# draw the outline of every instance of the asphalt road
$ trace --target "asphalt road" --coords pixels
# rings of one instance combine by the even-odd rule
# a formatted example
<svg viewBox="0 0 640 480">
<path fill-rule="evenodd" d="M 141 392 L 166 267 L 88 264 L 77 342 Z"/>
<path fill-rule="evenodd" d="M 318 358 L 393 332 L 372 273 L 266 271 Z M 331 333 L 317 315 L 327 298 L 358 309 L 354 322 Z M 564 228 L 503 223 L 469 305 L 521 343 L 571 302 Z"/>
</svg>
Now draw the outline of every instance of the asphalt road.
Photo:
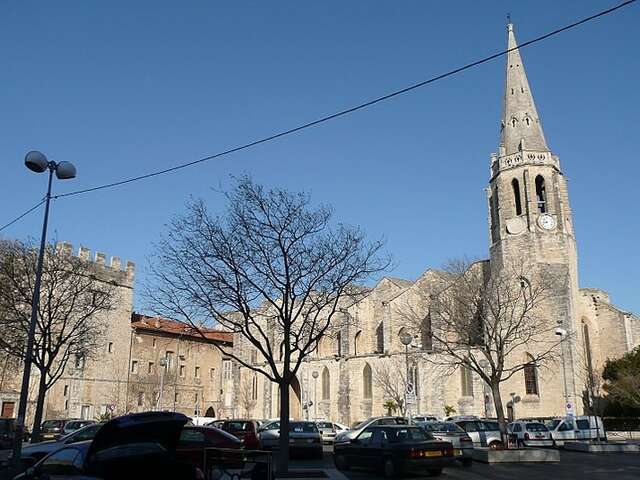
<svg viewBox="0 0 640 480">
<path fill-rule="evenodd" d="M 575 452 L 561 451 L 561 463 L 497 464 L 491 465 L 474 462 L 472 467 L 466 468 L 457 463 L 453 466 L 445 469 L 439 479 L 449 479 L 482 480 L 486 479 L 505 480 L 572 480 L 576 479 L 593 480 L 640 480 L 640 453 L 631 453 L 623 454 L 617 453 L 595 454 Z M 291 465 L 295 468 L 334 468 L 331 446 L 325 448 L 325 454 L 322 460 L 318 459 L 293 459 Z M 379 479 L 385 478 L 379 472 L 373 472 L 365 470 L 342 471 L 347 478 L 354 480 Z M 411 479 L 416 480 L 433 477 L 412 476 Z"/>
</svg>

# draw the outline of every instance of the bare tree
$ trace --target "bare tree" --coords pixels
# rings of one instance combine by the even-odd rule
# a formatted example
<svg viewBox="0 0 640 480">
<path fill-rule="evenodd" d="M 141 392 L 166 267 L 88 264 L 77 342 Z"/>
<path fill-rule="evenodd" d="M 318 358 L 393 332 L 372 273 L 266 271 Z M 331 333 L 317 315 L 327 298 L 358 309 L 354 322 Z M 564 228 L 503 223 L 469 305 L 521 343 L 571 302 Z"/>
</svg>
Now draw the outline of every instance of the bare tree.
<svg viewBox="0 0 640 480">
<path fill-rule="evenodd" d="M 101 345 L 101 336 L 105 324 L 99 320 L 100 315 L 113 309 L 114 286 L 100 274 L 99 268 L 95 263 L 82 260 L 56 248 L 54 244 L 47 244 L 45 251 L 34 348 L 32 355 L 33 366 L 39 371 L 37 400 L 34 418 L 33 437 L 38 439 L 46 394 L 63 374 L 70 359 L 80 363 L 91 357 Z M 37 251 L 30 242 L 6 241 L 0 245 L 0 349 L 15 358 L 24 359 L 26 354 L 26 342 L 30 322 L 31 304 L 34 287 Z"/>
<path fill-rule="evenodd" d="M 158 313 L 184 319 L 196 328 L 216 324 L 234 333 L 238 339 L 255 349 L 263 361 L 254 364 L 236 351 L 217 344 L 222 353 L 245 367 L 264 376 L 279 386 L 281 429 L 278 471 L 288 470 L 289 389 L 304 358 L 316 349 L 321 338 L 329 332 L 332 324 L 348 320 L 345 310 L 364 290 L 353 286 L 385 268 L 388 262 L 380 259 L 381 242 L 367 243 L 362 232 L 355 228 L 331 223 L 332 210 L 324 206 L 312 207 L 308 195 L 279 189 L 266 190 L 247 177 L 238 179 L 234 189 L 227 193 L 228 209 L 222 216 L 212 217 L 201 200 L 188 204 L 186 213 L 174 219 L 168 232 L 160 242 L 151 264 L 152 281 L 147 296 Z"/>
<path fill-rule="evenodd" d="M 470 262 L 466 260 L 451 261 L 437 277 L 436 286 L 404 310 L 407 323 L 428 331 L 430 346 L 436 355 L 425 356 L 429 361 L 446 368 L 451 372 L 463 368 L 480 377 L 490 387 L 502 435 L 506 435 L 506 423 L 500 385 L 528 367 L 538 369 L 556 362 L 560 352 L 558 346 L 563 339 L 554 335 L 555 319 L 545 314 L 544 307 L 556 294 L 559 285 L 566 280 L 566 275 L 550 266 L 531 269 L 520 263 L 503 264 L 501 268 L 491 269 L 488 262 Z"/>
<path fill-rule="evenodd" d="M 407 384 L 405 364 L 396 358 L 390 358 L 376 366 L 373 370 L 372 380 L 384 393 L 386 400 L 391 400 L 395 405 L 399 411 L 401 416 L 405 416 L 407 411 L 405 401 L 405 397 Z"/>
</svg>

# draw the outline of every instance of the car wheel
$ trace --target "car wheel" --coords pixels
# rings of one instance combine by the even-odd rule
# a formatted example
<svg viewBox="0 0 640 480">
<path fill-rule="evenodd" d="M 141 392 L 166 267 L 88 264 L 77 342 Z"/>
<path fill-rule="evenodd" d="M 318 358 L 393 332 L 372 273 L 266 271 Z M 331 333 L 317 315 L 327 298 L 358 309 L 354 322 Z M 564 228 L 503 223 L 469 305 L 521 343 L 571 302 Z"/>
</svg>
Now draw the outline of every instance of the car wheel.
<svg viewBox="0 0 640 480">
<path fill-rule="evenodd" d="M 498 441 L 493 441 L 487 446 L 491 449 L 499 449 L 503 447 L 503 446 L 502 442 Z"/>
<path fill-rule="evenodd" d="M 465 467 L 471 467 L 472 465 L 472 459 L 470 458 L 463 458 L 462 461 L 462 465 Z"/>
<path fill-rule="evenodd" d="M 396 469 L 394 464 L 392 460 L 391 459 L 387 459 L 384 465 L 384 469 L 385 477 L 390 478 L 395 478 L 396 476 Z"/>
<path fill-rule="evenodd" d="M 431 476 L 437 476 L 441 475 L 442 471 L 442 468 L 430 468 L 432 469 L 427 469 L 428 474 Z"/>
<path fill-rule="evenodd" d="M 346 461 L 346 459 L 344 455 L 339 454 L 334 456 L 334 461 L 335 465 L 338 470 L 349 470 L 349 466 Z"/>
</svg>

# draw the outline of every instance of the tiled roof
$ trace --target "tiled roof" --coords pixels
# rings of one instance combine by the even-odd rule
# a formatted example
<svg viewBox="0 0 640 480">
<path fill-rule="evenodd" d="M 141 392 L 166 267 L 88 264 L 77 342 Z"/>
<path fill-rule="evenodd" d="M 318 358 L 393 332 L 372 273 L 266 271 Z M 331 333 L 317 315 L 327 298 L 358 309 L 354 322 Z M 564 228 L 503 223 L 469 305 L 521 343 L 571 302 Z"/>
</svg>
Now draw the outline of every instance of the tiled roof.
<svg viewBox="0 0 640 480">
<path fill-rule="evenodd" d="M 197 329 L 186 323 L 174 320 L 157 317 L 151 317 L 133 312 L 131 319 L 131 324 L 134 329 L 150 332 L 159 332 L 179 336 L 185 336 L 198 339 L 205 340 L 233 343 L 233 334 L 230 332 L 200 327 L 202 328 Z"/>
</svg>

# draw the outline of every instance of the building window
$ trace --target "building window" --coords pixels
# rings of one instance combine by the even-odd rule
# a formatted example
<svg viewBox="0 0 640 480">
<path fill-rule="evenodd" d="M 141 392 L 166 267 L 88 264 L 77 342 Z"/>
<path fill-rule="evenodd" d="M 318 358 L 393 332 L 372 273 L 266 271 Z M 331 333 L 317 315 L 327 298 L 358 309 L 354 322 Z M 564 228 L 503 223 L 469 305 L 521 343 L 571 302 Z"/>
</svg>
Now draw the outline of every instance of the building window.
<svg viewBox="0 0 640 480">
<path fill-rule="evenodd" d="M 257 400 L 258 396 L 258 381 L 257 374 L 254 374 L 253 378 L 252 379 L 252 392 L 251 396 L 252 400 Z"/>
<path fill-rule="evenodd" d="M 136 374 L 138 373 L 138 361 L 133 360 L 131 363 L 131 373 Z"/>
<path fill-rule="evenodd" d="M 174 402 L 179 403 L 180 400 L 180 396 L 178 392 L 177 391 L 174 395 Z"/>
<path fill-rule="evenodd" d="M 153 348 L 156 348 L 157 344 L 157 339 L 155 338 L 152 339 L 152 344 Z"/>
<path fill-rule="evenodd" d="M 526 364 L 524 368 L 525 392 L 528 395 L 539 395 L 537 373 L 535 362 L 534 358 L 529 354 L 527 354 L 527 359 L 529 363 Z"/>
<path fill-rule="evenodd" d="M 138 406 L 143 406 L 144 402 L 144 392 L 138 392 L 137 403 Z"/>
<path fill-rule="evenodd" d="M 69 409 L 69 401 L 67 400 L 65 400 L 64 405 L 64 410 L 68 411 Z"/>
<path fill-rule="evenodd" d="M 322 372 L 322 400 L 329 400 L 330 396 L 330 375 L 327 367 L 325 366 Z"/>
<path fill-rule="evenodd" d="M 338 356 L 342 356 L 342 339 L 341 332 L 338 332 L 336 336 L 336 355 Z"/>
<path fill-rule="evenodd" d="M 194 398 L 194 402 L 197 404 L 199 400 L 199 396 L 198 392 L 195 392 Z"/>
<path fill-rule="evenodd" d="M 384 351 L 384 335 L 383 322 L 380 322 L 380 323 L 376 329 L 375 333 L 376 335 L 376 352 L 374 353 L 383 353 Z"/>
<path fill-rule="evenodd" d="M 210 371 L 210 380 L 213 381 L 215 380 L 215 368 L 211 368 Z"/>
<path fill-rule="evenodd" d="M 232 367 L 231 360 L 229 359 L 225 359 L 222 361 L 223 371 L 223 379 L 228 380 L 232 378 Z"/>
<path fill-rule="evenodd" d="M 69 388 L 68 384 L 65 384 L 64 387 L 63 392 L 63 396 L 68 396 L 68 392 Z"/>
<path fill-rule="evenodd" d="M 174 352 L 170 351 L 166 351 L 165 355 L 166 363 L 166 369 L 169 370 L 173 367 Z"/>
<path fill-rule="evenodd" d="M 148 365 L 148 374 L 152 374 L 154 371 L 154 362 L 149 362 Z"/>
<path fill-rule="evenodd" d="M 179 368 L 179 375 L 180 377 L 184 377 L 185 375 L 185 365 L 180 365 Z"/>
<path fill-rule="evenodd" d="M 463 366 L 460 367 L 461 375 L 461 388 L 462 396 L 472 397 L 474 395 L 473 390 L 473 379 L 471 370 L 470 370 Z"/>
<path fill-rule="evenodd" d="M 107 347 L 107 351 L 108 353 L 112 353 L 113 351 L 113 342 L 108 342 Z"/>
<path fill-rule="evenodd" d="M 358 331 L 354 337 L 354 355 L 358 355 L 359 351 L 359 343 L 361 335 L 361 331 Z"/>
<path fill-rule="evenodd" d="M 519 182 L 515 177 L 512 181 L 512 185 L 515 205 L 515 214 L 519 216 L 520 215 L 522 214 L 522 209 L 520 191 Z"/>
<path fill-rule="evenodd" d="M 84 369 L 85 365 L 85 358 L 84 356 L 80 354 L 76 354 L 75 359 L 75 368 L 78 369 Z"/>
<path fill-rule="evenodd" d="M 372 399 L 372 370 L 368 362 L 363 369 L 363 398 L 368 399 Z"/>
<path fill-rule="evenodd" d="M 430 312 L 422 319 L 420 332 L 421 336 L 421 349 L 424 350 L 431 351 L 433 346 L 432 328 L 432 324 Z"/>
<path fill-rule="evenodd" d="M 540 213 L 546 213 L 547 209 L 546 190 L 544 176 L 538 175 L 535 180 L 535 184 L 537 203 L 538 209 Z"/>
<path fill-rule="evenodd" d="M 89 405 L 83 405 L 81 408 L 81 419 L 86 420 L 90 419 L 91 417 L 91 406 Z"/>
<path fill-rule="evenodd" d="M 198 366 L 196 366 L 194 372 L 194 377 L 196 378 L 200 378 L 200 367 Z"/>
</svg>

